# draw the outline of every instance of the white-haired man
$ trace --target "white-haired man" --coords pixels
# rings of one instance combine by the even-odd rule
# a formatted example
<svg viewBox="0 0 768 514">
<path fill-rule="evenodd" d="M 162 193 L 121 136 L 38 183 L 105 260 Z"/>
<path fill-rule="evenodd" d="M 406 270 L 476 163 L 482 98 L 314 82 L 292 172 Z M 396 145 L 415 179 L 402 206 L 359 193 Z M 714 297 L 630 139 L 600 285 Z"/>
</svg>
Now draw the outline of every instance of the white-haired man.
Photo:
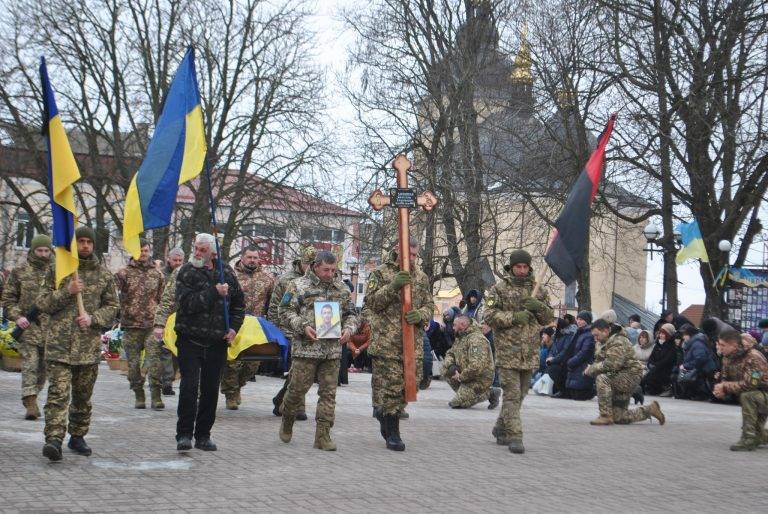
<svg viewBox="0 0 768 514">
<path fill-rule="evenodd" d="M 214 236 L 204 233 L 197 235 L 189 262 L 179 269 L 176 286 L 176 298 L 177 308 L 175 328 L 178 336 L 177 344 L 179 365 L 181 376 L 176 437 L 178 450 L 184 451 L 192 448 L 191 438 L 195 437 L 195 447 L 207 451 L 216 451 L 216 445 L 211 441 L 210 432 L 214 422 L 222 370 L 227 358 L 227 349 L 245 319 L 244 296 L 233 270 L 229 265 L 224 264 L 224 282 L 220 280 L 216 255 Z M 225 298 L 228 311 L 229 329 L 225 323 Z"/>
</svg>

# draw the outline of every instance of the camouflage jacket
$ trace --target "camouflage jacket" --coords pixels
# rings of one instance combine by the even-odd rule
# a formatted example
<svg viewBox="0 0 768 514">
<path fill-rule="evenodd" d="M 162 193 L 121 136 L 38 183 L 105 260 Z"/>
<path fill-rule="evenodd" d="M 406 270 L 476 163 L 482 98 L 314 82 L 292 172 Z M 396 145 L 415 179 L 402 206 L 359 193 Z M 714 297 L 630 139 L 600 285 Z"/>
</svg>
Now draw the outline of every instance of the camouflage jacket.
<svg viewBox="0 0 768 514">
<path fill-rule="evenodd" d="M 281 323 L 279 312 L 279 308 L 284 295 L 290 283 L 300 277 L 304 275 L 301 266 L 301 261 L 297 259 L 293 262 L 291 270 L 281 275 L 277 280 L 272 290 L 267 315 L 268 320 L 277 325 L 286 335 L 290 337 L 290 330 Z"/>
<path fill-rule="evenodd" d="M 98 363 L 101 349 L 101 333 L 112 326 L 118 313 L 119 305 L 113 275 L 92 255 L 89 259 L 80 259 L 78 271 L 79 277 L 86 287 L 82 293 L 85 310 L 91 316 L 92 322 L 90 327 L 81 329 L 75 320 L 79 316 L 76 297 L 70 294 L 67 289 L 71 276 L 64 279 L 58 288 L 55 284 L 55 273 L 53 266 L 49 268 L 43 289 L 35 302 L 41 310 L 50 315 L 50 321 L 46 326 L 45 359 L 75 365 L 81 365 Z"/>
<path fill-rule="evenodd" d="M 615 327 L 606 342 L 596 342 L 595 355 L 594 363 L 589 365 L 586 369 L 587 376 L 595 377 L 601 374 L 606 374 L 610 377 L 622 372 L 634 374 L 638 376 L 642 376 L 644 368 L 643 364 L 635 357 L 635 353 L 632 345 L 625 330 L 620 327 Z"/>
<path fill-rule="evenodd" d="M 543 303 L 543 308 L 538 312 L 526 311 L 522 304 L 524 300 L 531 297 L 534 286 L 532 270 L 527 277 L 515 277 L 508 272 L 500 282 L 490 288 L 484 299 L 484 312 L 482 321 L 493 329 L 496 354 L 496 367 L 510 369 L 533 370 L 539 367 L 540 330 L 542 326 L 550 323 L 553 319 L 553 312 L 549 306 L 548 295 L 543 288 L 538 291 L 536 299 Z M 527 321 L 520 323 L 515 320 L 520 318 L 519 313 L 527 313 Z"/>
<path fill-rule="evenodd" d="M 28 317 L 33 308 L 36 307 L 35 301 L 43 289 L 46 275 L 51 260 L 41 258 L 30 252 L 26 263 L 12 270 L 9 275 L 2 293 L 2 305 L 7 318 L 14 321 L 20 317 Z M 21 335 L 20 342 L 40 346 L 44 346 L 44 326 L 48 319 L 48 315 L 39 312 L 36 321 L 30 321 L 30 325 Z"/>
<path fill-rule="evenodd" d="M 483 378 L 492 380 L 494 373 L 494 363 L 490 345 L 479 326 L 473 321 L 469 328 L 464 333 L 458 333 L 454 344 L 447 352 L 442 366 L 446 371 L 454 365 L 460 373 L 459 381 L 463 383 L 475 381 Z"/>
<path fill-rule="evenodd" d="M 737 371 L 736 375 L 732 381 L 721 382 L 726 394 L 738 394 L 753 390 L 768 391 L 768 362 L 763 354 L 758 350 L 754 348 L 748 351 L 741 351 L 737 354 L 729 359 L 729 364 Z"/>
<path fill-rule="evenodd" d="M 115 278 L 120 300 L 120 320 L 122 328 L 131 328 L 142 329 L 151 328 L 154 324 L 155 313 L 161 300 L 165 280 L 161 271 L 157 270 L 153 262 L 142 263 L 134 259 L 130 259 L 128 265 L 117 272 Z"/>
<path fill-rule="evenodd" d="M 364 303 L 363 316 L 370 321 L 372 336 L 368 351 L 369 355 L 384 358 L 402 360 L 403 352 L 401 318 L 401 293 L 391 285 L 394 277 L 400 270 L 396 252 L 391 252 L 388 260 L 373 271 L 368 278 Z M 419 360 L 423 359 L 423 342 L 424 324 L 432 320 L 434 312 L 434 302 L 428 277 L 415 265 L 411 271 L 412 281 L 412 308 L 421 312 L 422 323 L 414 326 L 414 344 L 415 358 Z"/>
<path fill-rule="evenodd" d="M 346 285 L 336 278 L 331 282 L 322 282 L 310 269 L 306 274 L 290 283 L 281 301 L 279 311 L 281 324 L 289 327 L 293 337 L 291 351 L 292 357 L 323 359 L 339 359 L 341 355 L 341 346 L 338 338 L 330 339 L 320 339 L 313 341 L 307 338 L 304 332 L 306 326 L 315 327 L 315 302 L 339 302 L 342 330 L 348 329 L 354 335 L 357 325 L 357 321 L 354 306 L 351 301 L 349 290 Z"/>
<path fill-rule="evenodd" d="M 178 272 L 180 268 L 177 268 L 166 278 L 160 302 L 155 314 L 154 323 L 154 327 L 164 327 L 169 316 L 176 311 L 176 287 Z"/>
<path fill-rule="evenodd" d="M 243 291 L 244 296 L 246 313 L 258 316 L 263 316 L 266 310 L 270 295 L 274 286 L 274 279 L 270 274 L 263 271 L 260 265 L 251 270 L 242 265 L 242 261 L 238 261 L 234 267 L 238 281 Z"/>
</svg>

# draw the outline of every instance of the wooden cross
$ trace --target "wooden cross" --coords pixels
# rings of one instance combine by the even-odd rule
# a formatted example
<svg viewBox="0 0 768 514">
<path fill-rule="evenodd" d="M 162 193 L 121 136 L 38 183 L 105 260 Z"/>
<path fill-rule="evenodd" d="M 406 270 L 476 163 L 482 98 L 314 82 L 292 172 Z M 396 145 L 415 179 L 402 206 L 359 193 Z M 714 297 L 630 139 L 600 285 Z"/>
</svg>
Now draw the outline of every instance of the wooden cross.
<svg viewBox="0 0 768 514">
<path fill-rule="evenodd" d="M 398 213 L 399 264 L 401 270 L 410 272 L 409 246 L 409 226 L 410 220 L 409 209 L 419 207 L 426 211 L 430 211 L 437 205 L 438 201 L 434 194 L 427 192 L 417 196 L 413 190 L 408 188 L 408 179 L 407 174 L 411 167 L 411 163 L 405 155 L 400 154 L 393 160 L 392 167 L 397 171 L 397 188 L 394 192 L 394 197 L 383 194 L 381 190 L 376 190 L 369 196 L 368 203 L 377 212 L 388 206 L 397 207 Z M 411 285 L 407 284 L 401 290 L 401 317 L 405 394 L 406 403 L 416 401 L 417 388 L 415 379 L 416 375 L 414 355 L 414 327 L 406 321 L 405 314 L 412 309 L 412 292 Z"/>
</svg>

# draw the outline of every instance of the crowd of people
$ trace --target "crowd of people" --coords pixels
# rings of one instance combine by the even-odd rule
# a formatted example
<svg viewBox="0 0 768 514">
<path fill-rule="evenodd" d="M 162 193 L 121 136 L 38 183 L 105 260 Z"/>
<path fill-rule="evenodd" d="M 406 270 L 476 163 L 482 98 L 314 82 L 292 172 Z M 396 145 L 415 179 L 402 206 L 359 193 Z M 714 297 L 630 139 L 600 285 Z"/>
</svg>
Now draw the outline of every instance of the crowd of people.
<svg viewBox="0 0 768 514">
<path fill-rule="evenodd" d="M 151 260 L 152 244 L 142 240 L 140 255 L 113 276 L 94 255 L 95 231 L 80 226 L 75 233 L 79 259 L 78 273 L 57 281 L 50 238 L 36 235 L 26 263 L 11 272 L 1 296 L 6 315 L 16 323 L 23 356 L 22 399 L 27 420 L 40 417 L 37 396 L 48 378 L 43 454 L 51 460 L 61 460 L 63 439 L 69 431 L 68 448 L 83 456 L 92 454 L 85 440 L 91 420 L 91 398 L 98 371 L 102 333 L 118 321 L 123 330 L 129 384 L 136 409 L 147 409 L 142 360 L 145 364 L 152 410 L 164 410 L 163 394 L 170 396 L 176 367 L 181 374 L 176 429 L 177 450 L 217 450 L 211 438 L 219 395 L 224 394 L 227 409 L 237 410 L 242 401 L 241 390 L 256 373 L 260 363 L 228 359 L 228 350 L 248 315 L 266 317 L 291 341 L 286 381 L 273 399 L 275 416 L 280 416 L 279 440 L 290 443 L 296 421 L 306 420 L 305 395 L 314 382 L 318 384 L 314 448 L 332 452 L 337 446 L 332 437 L 337 386 L 347 382 L 348 371 L 370 370 L 373 413 L 388 450 L 405 451 L 399 420 L 407 418 L 400 289 L 410 284 L 413 294 L 411 309 L 402 316 L 412 328 L 417 384 L 428 390 L 438 361 L 441 377 L 455 393 L 447 406 L 462 410 L 487 401 L 489 410 L 502 405 L 491 435 L 514 454 L 525 453 L 520 409 L 529 389 L 557 398 L 584 401 L 597 397 L 599 416 L 590 423 L 597 426 L 632 423 L 652 418 L 664 425 L 666 419 L 657 400 L 645 406 L 645 395 L 741 403 L 745 421 L 741 440 L 731 450 L 750 450 L 768 441 L 763 429 L 768 413 L 768 319 L 760 323 L 761 332 L 741 334 L 718 318 L 708 318 L 698 328 L 679 315 L 666 312 L 650 331 L 633 315 L 623 326 L 612 309 L 595 318 L 588 310 L 555 318 L 546 291 L 534 282 L 531 256 L 524 250 L 510 251 L 503 278 L 485 293 L 472 289 L 460 304 L 442 313 L 442 324 L 433 319 L 434 303 L 428 278 L 417 265 L 418 243 L 411 241 L 407 250 L 410 271 L 401 270 L 397 247 L 369 277 L 362 311 L 353 305 L 349 285 L 341 280 L 335 255 L 305 245 L 287 273 L 275 278 L 260 267 L 258 246 L 245 247 L 234 266 L 218 261 L 214 235 L 198 233 L 187 264 L 182 249 L 172 249 L 161 266 Z M 172 357 L 164 340 L 171 315 L 174 319 L 176 357 Z M 631 398 L 641 407 L 629 408 Z"/>
</svg>

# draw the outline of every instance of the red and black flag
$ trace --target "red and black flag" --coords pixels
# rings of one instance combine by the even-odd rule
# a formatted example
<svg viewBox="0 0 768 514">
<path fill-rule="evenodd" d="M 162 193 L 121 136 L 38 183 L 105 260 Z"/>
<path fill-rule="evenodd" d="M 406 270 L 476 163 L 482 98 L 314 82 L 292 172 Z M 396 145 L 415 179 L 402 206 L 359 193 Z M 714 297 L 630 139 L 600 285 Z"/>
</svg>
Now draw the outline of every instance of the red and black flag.
<svg viewBox="0 0 768 514">
<path fill-rule="evenodd" d="M 588 249 L 588 236 L 592 211 L 591 207 L 602 177 L 605 160 L 605 150 L 616 120 L 616 114 L 612 114 L 604 130 L 599 137 L 596 147 L 568 196 L 565 206 L 555 224 L 549 246 L 545 255 L 545 261 L 557 276 L 566 284 L 570 284 L 576 280 L 580 274 L 585 253 Z"/>
</svg>

